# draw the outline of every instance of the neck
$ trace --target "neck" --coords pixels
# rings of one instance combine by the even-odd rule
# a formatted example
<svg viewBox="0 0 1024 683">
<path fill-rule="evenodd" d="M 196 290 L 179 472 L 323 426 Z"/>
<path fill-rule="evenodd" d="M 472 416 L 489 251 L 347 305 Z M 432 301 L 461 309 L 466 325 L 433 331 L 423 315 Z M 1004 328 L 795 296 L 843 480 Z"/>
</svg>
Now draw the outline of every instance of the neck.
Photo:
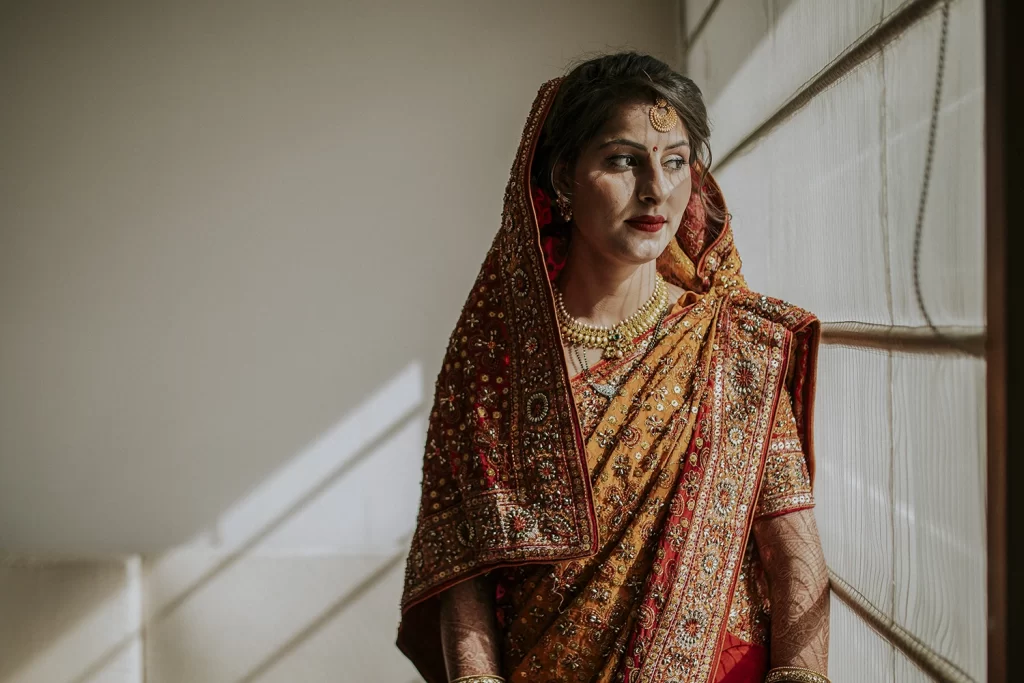
<svg viewBox="0 0 1024 683">
<path fill-rule="evenodd" d="M 570 251 L 564 268 L 559 278 L 559 285 L 568 313 L 582 322 L 600 326 L 609 326 L 617 324 L 637 311 L 649 298 L 654 290 L 657 273 L 655 261 L 639 265 L 623 264 L 610 261 L 590 251 L 579 241 Z"/>
</svg>

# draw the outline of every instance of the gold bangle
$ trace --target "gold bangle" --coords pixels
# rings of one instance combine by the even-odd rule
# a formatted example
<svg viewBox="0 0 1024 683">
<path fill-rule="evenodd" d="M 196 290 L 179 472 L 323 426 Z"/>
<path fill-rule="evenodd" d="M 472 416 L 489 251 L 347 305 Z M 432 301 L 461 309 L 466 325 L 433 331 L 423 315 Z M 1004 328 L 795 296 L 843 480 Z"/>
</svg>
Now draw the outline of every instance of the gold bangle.
<svg viewBox="0 0 1024 683">
<path fill-rule="evenodd" d="M 765 680 L 765 683 L 831 683 L 829 679 L 824 675 L 809 669 L 794 667 L 780 667 L 770 670 Z"/>
<path fill-rule="evenodd" d="M 461 677 L 456 679 L 452 679 L 449 683 L 506 683 L 504 678 L 494 675 L 472 675 Z"/>
</svg>

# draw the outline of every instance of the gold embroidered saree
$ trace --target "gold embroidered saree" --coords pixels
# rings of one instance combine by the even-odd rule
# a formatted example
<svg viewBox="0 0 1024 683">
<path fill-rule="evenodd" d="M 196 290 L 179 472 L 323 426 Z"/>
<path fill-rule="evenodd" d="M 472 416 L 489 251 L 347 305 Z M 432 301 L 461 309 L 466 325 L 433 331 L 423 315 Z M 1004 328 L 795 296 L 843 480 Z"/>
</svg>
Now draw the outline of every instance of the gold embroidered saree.
<svg viewBox="0 0 1024 683">
<path fill-rule="evenodd" d="M 676 238 L 657 261 L 660 274 L 686 291 L 657 331 L 640 340 L 635 356 L 596 365 L 588 376 L 570 377 L 554 317 L 551 255 L 542 237 L 548 207 L 536 201 L 530 179 L 533 154 L 559 80 L 542 86 L 526 126 L 506 193 L 502 223 L 453 334 L 437 383 L 424 460 L 421 508 L 407 566 L 398 644 L 430 683 L 447 680 L 438 630 L 438 594 L 456 583 L 486 573 L 495 581 L 504 675 L 509 681 L 595 681 L 694 682 L 755 680 L 767 656 L 769 608 L 762 570 L 749 532 L 754 518 L 810 507 L 813 468 L 811 422 L 818 325 L 812 314 L 746 289 L 727 218 L 706 243 L 690 238 L 708 232 L 703 200 L 726 208 L 713 179 L 694 191 Z"/>
</svg>

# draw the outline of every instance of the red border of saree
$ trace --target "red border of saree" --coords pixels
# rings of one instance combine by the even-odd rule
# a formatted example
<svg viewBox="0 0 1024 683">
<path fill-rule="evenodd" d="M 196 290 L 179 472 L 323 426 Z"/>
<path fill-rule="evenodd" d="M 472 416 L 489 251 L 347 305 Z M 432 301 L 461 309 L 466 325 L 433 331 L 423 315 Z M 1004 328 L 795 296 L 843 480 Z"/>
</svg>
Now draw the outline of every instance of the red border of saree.
<svg viewBox="0 0 1024 683">
<path fill-rule="evenodd" d="M 714 674 L 738 571 L 748 536 L 770 434 L 788 350 L 789 334 L 782 326 L 728 307 L 721 313 L 714 340 L 718 351 L 712 358 L 710 389 L 702 402 L 700 418 L 710 423 L 711 447 L 705 457 L 704 476 L 692 514 L 688 520 L 686 542 L 672 565 L 673 572 L 663 572 L 663 605 L 648 599 L 644 606 L 659 613 L 650 628 L 637 632 L 631 651 L 638 654 L 625 664 L 626 681 L 709 681 Z M 773 398 L 767 402 L 762 399 L 766 393 Z M 741 324 L 732 318 L 744 316 Z M 666 557 L 672 551 L 665 545 Z"/>
</svg>

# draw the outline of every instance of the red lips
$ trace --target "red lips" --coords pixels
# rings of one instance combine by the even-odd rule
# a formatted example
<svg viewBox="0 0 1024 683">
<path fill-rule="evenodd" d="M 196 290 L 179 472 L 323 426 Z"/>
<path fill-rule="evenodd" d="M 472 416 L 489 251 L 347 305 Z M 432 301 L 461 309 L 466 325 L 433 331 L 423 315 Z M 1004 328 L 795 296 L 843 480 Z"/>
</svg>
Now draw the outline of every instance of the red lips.
<svg viewBox="0 0 1024 683">
<path fill-rule="evenodd" d="M 646 232 L 658 232 L 666 223 L 667 219 L 659 215 L 641 215 L 626 220 L 626 222 L 636 229 Z"/>
</svg>

